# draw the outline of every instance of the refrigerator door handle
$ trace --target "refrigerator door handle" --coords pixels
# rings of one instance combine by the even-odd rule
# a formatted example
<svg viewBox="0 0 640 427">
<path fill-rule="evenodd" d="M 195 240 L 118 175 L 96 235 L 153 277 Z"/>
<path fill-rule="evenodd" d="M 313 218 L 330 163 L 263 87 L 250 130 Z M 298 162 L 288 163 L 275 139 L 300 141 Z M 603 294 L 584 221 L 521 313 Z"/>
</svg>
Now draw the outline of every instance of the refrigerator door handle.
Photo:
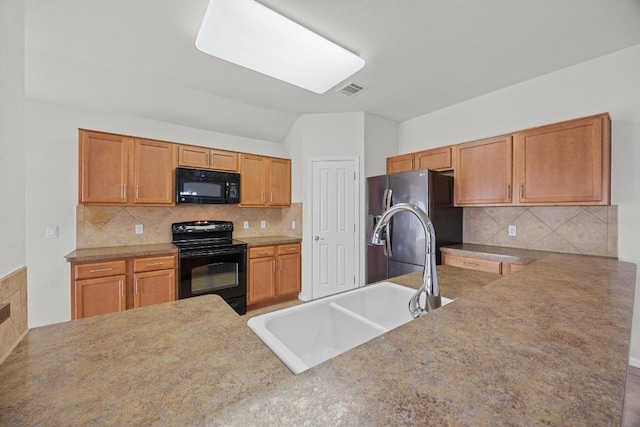
<svg viewBox="0 0 640 427">
<path fill-rule="evenodd" d="M 386 234 L 385 243 L 385 252 L 384 250 L 386 256 L 390 257 L 392 256 L 391 243 L 391 238 L 390 223 L 388 223 L 385 228 L 385 236 Z M 391 207 L 392 201 L 392 192 L 391 188 L 386 190 L 386 195 L 384 203 L 385 205 L 383 211 L 383 213 Z"/>
</svg>

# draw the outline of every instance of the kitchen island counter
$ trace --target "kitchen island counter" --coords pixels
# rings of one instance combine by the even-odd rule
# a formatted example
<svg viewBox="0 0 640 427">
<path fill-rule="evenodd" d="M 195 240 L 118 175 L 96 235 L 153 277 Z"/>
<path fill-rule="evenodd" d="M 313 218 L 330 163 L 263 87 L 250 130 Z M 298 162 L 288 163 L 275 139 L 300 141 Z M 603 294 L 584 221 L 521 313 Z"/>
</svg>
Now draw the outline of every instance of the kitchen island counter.
<svg viewBox="0 0 640 427">
<path fill-rule="evenodd" d="M 293 375 L 246 326 L 248 316 L 239 316 L 217 296 L 206 296 L 33 329 L 0 367 L 0 425 L 68 424 L 260 425 L 619 425 L 622 412 L 636 270 L 635 265 L 608 258 L 552 254 L 507 277 L 446 266 L 438 267 L 443 295 L 457 299 L 452 303 L 298 375 Z M 420 284 L 420 274 L 411 274 L 394 280 L 415 287 Z"/>
</svg>

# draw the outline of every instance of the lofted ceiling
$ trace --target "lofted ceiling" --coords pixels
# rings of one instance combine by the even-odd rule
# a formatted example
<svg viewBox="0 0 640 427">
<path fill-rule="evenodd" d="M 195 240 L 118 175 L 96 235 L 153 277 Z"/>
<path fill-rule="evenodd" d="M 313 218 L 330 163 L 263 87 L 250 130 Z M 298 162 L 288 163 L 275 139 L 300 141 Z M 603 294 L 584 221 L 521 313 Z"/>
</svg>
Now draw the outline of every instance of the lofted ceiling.
<svg viewBox="0 0 640 427">
<path fill-rule="evenodd" d="M 88 109 L 130 115 L 192 127 L 281 143 L 298 116 L 308 113 L 366 111 L 400 122 L 566 67 L 640 43 L 640 0 L 259 0 L 267 6 L 365 58 L 365 67 L 343 83 L 354 81 L 368 88 L 353 98 L 336 93 L 334 89 L 319 95 L 204 54 L 195 48 L 194 42 L 208 0 L 26 0 L 26 56 L 25 91 L 27 98 Z"/>
</svg>

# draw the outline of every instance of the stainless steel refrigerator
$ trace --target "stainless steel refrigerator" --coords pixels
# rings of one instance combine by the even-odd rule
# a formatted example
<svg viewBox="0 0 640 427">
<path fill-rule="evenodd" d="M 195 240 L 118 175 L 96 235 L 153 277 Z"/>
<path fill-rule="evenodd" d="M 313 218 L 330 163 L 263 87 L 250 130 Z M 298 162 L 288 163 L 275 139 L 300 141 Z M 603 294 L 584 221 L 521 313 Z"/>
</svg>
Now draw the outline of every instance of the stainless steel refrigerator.
<svg viewBox="0 0 640 427">
<path fill-rule="evenodd" d="M 437 265 L 441 263 L 440 247 L 462 242 L 462 208 L 453 207 L 453 176 L 426 170 L 414 171 L 367 178 L 368 213 L 367 218 L 367 243 L 377 221 L 386 209 L 398 203 L 412 203 L 426 212 L 433 224 L 436 236 Z M 367 245 L 367 272 L 366 283 L 371 283 L 415 271 L 422 271 L 425 258 L 425 238 L 423 230 L 417 218 L 411 212 L 400 212 L 392 218 L 385 238 L 390 245 L 381 246 Z"/>
</svg>

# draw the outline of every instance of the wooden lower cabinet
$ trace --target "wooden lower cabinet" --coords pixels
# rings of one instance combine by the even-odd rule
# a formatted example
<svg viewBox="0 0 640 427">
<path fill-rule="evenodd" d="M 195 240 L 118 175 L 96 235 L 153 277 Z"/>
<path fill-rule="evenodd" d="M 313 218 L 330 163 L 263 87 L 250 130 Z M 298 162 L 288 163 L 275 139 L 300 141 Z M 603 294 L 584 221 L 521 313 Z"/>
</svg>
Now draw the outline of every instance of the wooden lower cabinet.
<svg viewBox="0 0 640 427">
<path fill-rule="evenodd" d="M 125 274 L 113 276 L 91 279 L 79 280 L 74 282 L 74 312 L 71 318 L 76 319 L 115 312 L 118 312 L 126 309 L 126 300 L 124 287 L 126 278 Z"/>
<path fill-rule="evenodd" d="M 103 314 L 121 311 L 130 308 L 136 308 L 176 300 L 176 254 L 153 257 L 129 258 L 96 262 L 72 263 L 72 286 L 71 290 L 72 310 L 71 316 L 73 320 Z"/>
<path fill-rule="evenodd" d="M 176 256 L 163 256 L 159 257 L 134 259 L 133 263 L 134 267 L 134 273 L 133 277 L 134 285 L 134 308 L 142 307 L 175 300 L 176 298 Z"/>
<path fill-rule="evenodd" d="M 248 283 L 248 306 L 259 304 L 266 305 L 295 297 L 301 290 L 301 247 L 299 243 L 276 245 L 249 248 Z"/>
<path fill-rule="evenodd" d="M 526 267 L 526 265 L 503 262 L 494 260 L 489 260 L 466 256 L 453 255 L 442 251 L 442 264 L 457 267 L 498 274 L 507 275 Z"/>
</svg>

